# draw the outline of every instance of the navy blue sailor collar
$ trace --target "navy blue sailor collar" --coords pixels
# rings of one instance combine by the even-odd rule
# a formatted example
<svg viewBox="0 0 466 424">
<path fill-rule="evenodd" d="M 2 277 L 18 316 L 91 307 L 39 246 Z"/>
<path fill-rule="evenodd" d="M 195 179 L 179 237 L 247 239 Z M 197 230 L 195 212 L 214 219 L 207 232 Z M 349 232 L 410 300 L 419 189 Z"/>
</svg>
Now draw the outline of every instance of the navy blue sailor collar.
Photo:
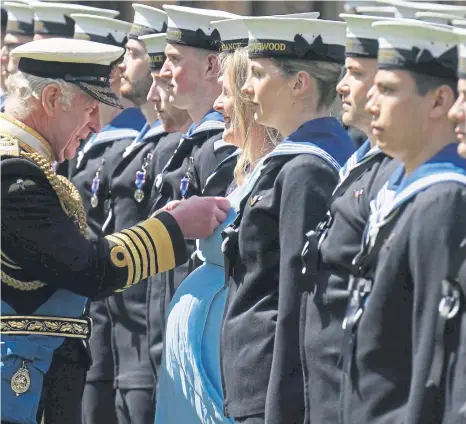
<svg viewBox="0 0 466 424">
<path fill-rule="evenodd" d="M 397 194 L 404 190 L 409 186 L 422 179 L 429 176 L 442 173 L 456 173 L 466 175 L 466 160 L 459 156 L 457 152 L 457 143 L 451 143 L 446 146 L 431 158 L 415 170 L 409 175 L 405 174 L 404 165 L 401 165 L 397 168 L 389 179 L 387 185 L 389 190 L 394 190 Z"/>
<path fill-rule="evenodd" d="M 144 127 L 146 123 L 145 118 L 139 108 L 126 108 L 119 114 L 98 133 L 91 137 L 86 145 L 87 146 L 89 144 L 87 151 L 91 147 L 99 144 L 117 140 L 118 139 L 136 137 Z"/>
<path fill-rule="evenodd" d="M 309 143 L 325 151 L 338 165 L 339 170 L 356 150 L 353 142 L 337 119 L 329 117 L 324 117 L 311 120 L 305 123 L 283 140 L 281 144 L 294 143 Z"/>
<path fill-rule="evenodd" d="M 435 184 L 443 182 L 457 182 L 466 185 L 466 160 L 460 157 L 457 152 L 457 143 L 451 143 L 446 146 L 431 158 L 411 173 L 410 175 L 406 175 L 404 165 L 400 165 L 392 174 L 386 184 L 377 194 L 371 204 L 377 222 L 385 222 L 386 219 L 390 219 L 391 214 L 403 204 L 420 192 Z"/>
<path fill-rule="evenodd" d="M 144 127 L 146 123 L 145 118 L 139 108 L 128 108 L 123 110 L 108 124 L 98 133 L 92 134 L 77 153 L 77 158 L 76 169 L 80 168 L 84 157 L 91 148 L 95 147 L 95 146 L 125 138 L 130 138 L 137 137 Z"/>
<path fill-rule="evenodd" d="M 193 123 L 189 128 L 186 134 L 187 138 L 197 133 L 205 130 L 214 129 L 222 129 L 224 125 L 224 119 L 222 114 L 218 112 L 212 109 L 206 113 L 198 124 Z"/>
</svg>

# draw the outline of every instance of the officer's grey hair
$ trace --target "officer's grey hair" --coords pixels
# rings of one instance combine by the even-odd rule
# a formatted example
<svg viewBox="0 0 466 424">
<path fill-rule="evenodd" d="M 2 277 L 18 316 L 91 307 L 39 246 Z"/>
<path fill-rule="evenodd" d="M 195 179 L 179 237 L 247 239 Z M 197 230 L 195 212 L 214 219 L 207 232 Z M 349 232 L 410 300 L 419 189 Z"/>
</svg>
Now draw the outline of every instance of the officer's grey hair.
<svg viewBox="0 0 466 424">
<path fill-rule="evenodd" d="M 336 87 L 343 74 L 343 65 L 332 62 L 303 60 L 285 59 L 272 59 L 278 66 L 283 76 L 288 77 L 302 71 L 306 72 L 316 81 L 318 90 L 319 98 L 316 104 L 317 112 L 325 108 L 331 108 L 337 96 Z"/>
<path fill-rule="evenodd" d="M 61 93 L 61 97 L 60 102 L 65 110 L 70 110 L 74 94 L 80 89 L 77 87 L 61 79 L 54 79 L 38 77 L 18 71 L 9 76 L 6 82 L 7 95 L 6 104 L 6 109 L 14 116 L 19 119 L 24 118 L 30 114 L 36 106 L 28 100 L 32 98 L 41 99 L 43 90 L 49 85 L 54 84 L 59 86 Z"/>
</svg>

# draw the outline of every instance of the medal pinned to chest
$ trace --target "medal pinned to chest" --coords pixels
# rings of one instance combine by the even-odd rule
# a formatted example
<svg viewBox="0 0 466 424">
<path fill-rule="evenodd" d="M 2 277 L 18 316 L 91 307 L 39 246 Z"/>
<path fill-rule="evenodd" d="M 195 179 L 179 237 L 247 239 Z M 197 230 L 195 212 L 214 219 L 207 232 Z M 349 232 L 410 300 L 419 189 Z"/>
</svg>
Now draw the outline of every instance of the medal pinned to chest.
<svg viewBox="0 0 466 424">
<path fill-rule="evenodd" d="M 188 168 L 186 172 L 184 177 L 181 179 L 180 184 L 180 190 L 182 198 L 185 199 L 190 185 L 191 179 L 191 175 L 192 169 L 194 165 L 194 158 L 191 156 L 188 160 Z"/>
<path fill-rule="evenodd" d="M 143 188 L 146 183 L 147 172 L 147 168 L 151 161 L 152 161 L 153 155 L 152 153 L 148 153 L 145 158 L 142 165 L 141 169 L 136 172 L 135 182 L 136 188 L 134 194 L 134 198 L 138 203 L 142 202 L 145 196 Z"/>
<path fill-rule="evenodd" d="M 101 159 L 100 165 L 93 179 L 91 187 L 92 194 L 91 201 L 91 205 L 94 209 L 95 208 L 97 207 L 99 203 L 98 194 L 100 186 L 102 169 L 105 163 L 105 159 Z"/>
<path fill-rule="evenodd" d="M 25 361 L 22 361 L 22 365 L 13 375 L 10 382 L 11 388 L 16 395 L 17 396 L 24 393 L 29 389 L 31 382 L 29 371 L 26 366 Z"/>
</svg>

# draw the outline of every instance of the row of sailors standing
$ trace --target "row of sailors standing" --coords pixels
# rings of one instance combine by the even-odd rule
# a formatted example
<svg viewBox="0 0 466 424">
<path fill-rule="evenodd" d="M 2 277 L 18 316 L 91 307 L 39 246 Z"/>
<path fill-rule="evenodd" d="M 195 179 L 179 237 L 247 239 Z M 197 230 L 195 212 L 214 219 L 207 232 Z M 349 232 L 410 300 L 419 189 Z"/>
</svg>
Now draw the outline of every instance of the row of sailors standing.
<svg viewBox="0 0 466 424">
<path fill-rule="evenodd" d="M 199 242 L 199 249 L 206 262 L 179 286 L 169 308 L 158 385 L 156 423 L 200 422 L 231 423 L 283 423 L 464 422 L 464 367 L 461 322 L 463 318 L 458 272 L 464 272 L 464 255 L 466 184 L 466 161 L 458 155 L 454 129 L 449 117 L 464 123 L 464 111 L 454 112 L 458 77 L 463 71 L 456 46 L 465 41 L 465 32 L 448 26 L 423 23 L 410 19 L 386 19 L 368 16 L 342 15 L 345 24 L 320 20 L 242 17 L 212 24 L 227 47 L 248 38 L 248 52 L 238 49 L 223 61 L 224 108 L 230 101 L 252 102 L 245 133 L 239 124 L 236 130 L 244 152 L 257 152 L 258 145 L 266 146 L 255 159 L 244 182 L 228 195 L 234 211 L 210 239 Z M 354 154 L 350 139 L 328 112 L 337 92 L 343 97 L 343 121 L 371 135 Z M 276 147 L 266 129 L 273 128 L 284 138 Z M 343 79 L 338 81 L 342 63 L 348 67 Z"/>
<path fill-rule="evenodd" d="M 183 266 L 90 306 L 95 322 L 91 345 L 94 363 L 88 376 L 83 406 L 85 422 L 107 422 L 115 401 L 118 422 L 149 422 L 154 413 L 154 372 L 161 366 L 165 316 L 167 320 L 162 366 L 158 373 L 157 423 L 202 422 L 278 423 L 325 422 L 443 422 L 461 422 L 461 368 L 444 370 L 443 356 L 454 355 L 457 343 L 438 360 L 438 341 L 430 331 L 437 326 L 441 283 L 464 235 L 465 162 L 457 156 L 448 114 L 456 88 L 456 46 L 462 33 L 409 20 L 377 22 L 380 18 L 343 15 L 344 23 L 313 19 L 243 18 L 221 12 L 165 5 L 164 11 L 135 4 L 135 19 L 127 37 L 111 37 L 127 49 L 122 64 L 113 70 L 114 90 L 130 103 L 117 115 L 109 108 L 106 129 L 85 144 L 70 175 L 83 196 L 93 238 L 129 228 L 169 201 L 202 194 L 228 195 L 233 208 L 223 226 L 210 238 L 199 243 L 198 255 L 205 264 L 192 273 L 198 258 Z M 329 110 L 338 92 L 343 98 L 343 123 L 374 135 L 352 156 L 353 144 Z M 78 33 L 102 43 L 114 19 L 74 15 Z M 211 36 L 215 27 L 224 46 L 250 45 L 222 55 L 222 95 L 217 101 L 218 40 Z M 454 389 L 444 399 L 446 371 Z M 300 255 L 307 237 L 304 275 Z M 224 127 L 216 106 L 231 122 Z M 347 73 L 338 81 L 346 55 Z M 379 70 L 366 107 L 365 98 Z M 240 155 L 234 154 L 234 144 L 244 148 Z M 154 99 L 160 121 L 148 99 Z M 176 288 L 189 272 L 169 305 Z"/>
<path fill-rule="evenodd" d="M 90 225 L 95 229 L 96 238 L 130 227 L 171 201 L 198 195 L 224 195 L 231 178 L 208 178 L 215 170 L 219 176 L 232 175 L 236 157 L 229 158 L 236 147 L 221 140 L 224 127 L 222 115 L 211 108 L 216 97 L 217 80 L 211 76 L 218 70 L 214 67 L 208 70 L 204 82 L 188 76 L 181 80 L 176 101 L 170 102 L 166 75 L 177 70 L 161 69 L 166 61 L 167 25 L 167 12 L 149 6 L 134 4 L 134 21 L 128 32 L 123 61 L 114 71 L 114 90 L 133 106 L 122 111 L 101 132 L 87 142 L 78 154 L 78 162 L 70 177 L 82 194 Z M 153 423 L 155 403 L 154 398 L 157 370 L 160 365 L 166 308 L 177 286 L 193 270 L 195 258 L 191 257 L 187 264 L 142 282 L 132 289 L 91 304 L 91 315 L 95 322 L 90 344 L 94 362 L 88 374 L 83 401 L 83 421 L 91 422 L 109 421 L 109 411 L 116 410 L 116 422 Z M 100 21 L 88 16 L 76 21 L 76 29 L 83 27 L 82 22 L 86 21 L 86 32 L 92 41 L 101 41 L 92 34 L 110 32 L 116 23 L 108 19 Z M 215 47 L 206 40 L 193 38 L 188 45 L 214 51 Z M 174 21 L 184 23 L 189 16 L 179 12 L 176 7 L 172 11 Z M 187 241 L 190 254 L 195 252 L 195 241 Z M 227 18 L 229 14 L 218 12 L 216 18 Z M 141 129 L 139 116 L 146 122 Z"/>
</svg>

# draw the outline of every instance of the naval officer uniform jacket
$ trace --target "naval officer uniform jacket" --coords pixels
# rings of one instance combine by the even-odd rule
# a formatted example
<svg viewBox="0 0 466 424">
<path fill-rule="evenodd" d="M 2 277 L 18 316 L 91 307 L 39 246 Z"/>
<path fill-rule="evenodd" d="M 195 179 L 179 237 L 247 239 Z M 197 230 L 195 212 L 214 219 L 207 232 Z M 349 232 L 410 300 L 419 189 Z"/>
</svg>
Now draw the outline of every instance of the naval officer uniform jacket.
<svg viewBox="0 0 466 424">
<path fill-rule="evenodd" d="M 75 423 L 80 421 L 79 409 L 86 371 L 91 363 L 83 344 L 90 336 L 90 321 L 83 313 L 88 299 L 99 299 L 131 286 L 150 275 L 176 266 L 186 261 L 186 250 L 182 233 L 170 214 L 163 212 L 124 231 L 93 240 L 86 239 L 86 217 L 78 192 L 66 179 L 57 177 L 50 166 L 54 156 L 47 142 L 34 130 L 3 114 L 0 118 L 1 153 L 2 289 L 2 349 L 1 353 L 2 397 L 2 420 L 26 424 L 36 422 L 44 414 L 46 422 Z"/>
</svg>

